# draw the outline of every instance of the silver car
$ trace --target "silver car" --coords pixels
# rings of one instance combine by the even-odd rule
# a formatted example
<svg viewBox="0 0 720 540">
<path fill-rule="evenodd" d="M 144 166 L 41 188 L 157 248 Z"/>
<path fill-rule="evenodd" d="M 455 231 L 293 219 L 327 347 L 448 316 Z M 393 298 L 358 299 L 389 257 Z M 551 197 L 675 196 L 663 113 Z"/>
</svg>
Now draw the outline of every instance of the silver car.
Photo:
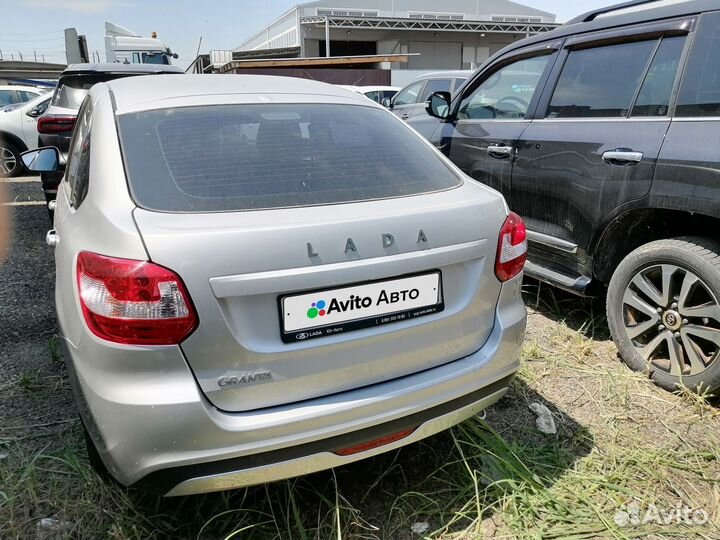
<svg viewBox="0 0 720 540">
<path fill-rule="evenodd" d="M 91 461 L 106 468 L 119 482 L 171 496 L 207 492 L 267 482 L 338 466 L 414 442 L 463 421 L 502 397 L 517 369 L 527 316 L 519 291 L 527 247 L 524 226 L 498 193 L 467 178 L 436 149 L 388 111 L 360 95 L 327 84 L 282 77 L 219 75 L 161 75 L 118 80 L 93 86 L 80 111 L 47 243 L 55 246 L 57 311 L 68 369 L 86 431 Z M 24 153 L 24 161 L 30 169 L 50 171 L 62 166 L 55 148 Z"/>
</svg>

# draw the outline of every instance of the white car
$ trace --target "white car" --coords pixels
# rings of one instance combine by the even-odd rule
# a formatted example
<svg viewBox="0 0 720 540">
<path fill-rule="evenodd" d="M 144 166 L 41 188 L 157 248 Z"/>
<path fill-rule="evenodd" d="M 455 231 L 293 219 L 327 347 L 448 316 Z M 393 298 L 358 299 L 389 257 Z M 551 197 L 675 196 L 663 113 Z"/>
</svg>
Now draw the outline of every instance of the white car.
<svg viewBox="0 0 720 540">
<path fill-rule="evenodd" d="M 12 177 L 21 174 L 24 168 L 19 157 L 20 153 L 37 148 L 38 142 L 37 120 L 45 112 L 52 97 L 52 93 L 48 92 L 40 95 L 25 103 L 10 105 L 0 109 L 0 176 Z"/>
<path fill-rule="evenodd" d="M 394 96 L 400 89 L 399 87 L 387 86 L 363 86 L 341 85 L 337 85 L 340 87 L 361 94 L 378 103 L 382 103 L 384 98 L 392 99 Z"/>
<path fill-rule="evenodd" d="M 0 108 L 10 105 L 28 102 L 45 93 L 45 90 L 31 86 L 7 85 L 0 85 Z"/>
</svg>

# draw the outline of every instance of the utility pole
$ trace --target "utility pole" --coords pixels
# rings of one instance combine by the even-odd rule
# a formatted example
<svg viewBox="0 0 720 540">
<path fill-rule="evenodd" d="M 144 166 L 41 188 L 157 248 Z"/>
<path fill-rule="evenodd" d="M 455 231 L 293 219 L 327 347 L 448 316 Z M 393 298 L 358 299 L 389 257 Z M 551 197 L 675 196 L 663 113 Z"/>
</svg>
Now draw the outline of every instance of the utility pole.
<svg viewBox="0 0 720 540">
<path fill-rule="evenodd" d="M 326 53 L 326 57 L 330 58 L 330 41 L 329 20 L 329 16 L 325 15 L 325 35 Z"/>
</svg>

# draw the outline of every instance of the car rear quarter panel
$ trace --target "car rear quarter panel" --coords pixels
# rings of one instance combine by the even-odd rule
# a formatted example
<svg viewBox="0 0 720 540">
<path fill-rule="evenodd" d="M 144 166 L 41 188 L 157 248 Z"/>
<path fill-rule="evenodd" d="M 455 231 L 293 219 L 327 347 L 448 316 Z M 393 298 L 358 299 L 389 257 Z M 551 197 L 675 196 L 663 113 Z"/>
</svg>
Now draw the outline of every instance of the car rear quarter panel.
<svg viewBox="0 0 720 540">
<path fill-rule="evenodd" d="M 657 165 L 649 203 L 651 207 L 684 211 L 720 218 L 720 157 L 711 141 L 717 141 L 720 137 L 720 118 L 675 118 L 672 122 L 661 151 Z"/>
</svg>

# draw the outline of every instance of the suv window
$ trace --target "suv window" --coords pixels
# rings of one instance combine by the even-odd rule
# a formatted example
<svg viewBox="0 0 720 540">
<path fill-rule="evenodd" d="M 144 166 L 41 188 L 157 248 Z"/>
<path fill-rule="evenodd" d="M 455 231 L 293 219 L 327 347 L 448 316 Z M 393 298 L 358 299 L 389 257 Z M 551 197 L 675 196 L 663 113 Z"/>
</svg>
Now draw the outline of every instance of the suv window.
<svg viewBox="0 0 720 540">
<path fill-rule="evenodd" d="M 639 94 L 632 111 L 632 116 L 666 116 L 668 112 L 671 94 L 674 85 L 681 56 L 685 42 L 685 36 L 677 36 L 663 39 L 654 57 L 643 82 Z"/>
<path fill-rule="evenodd" d="M 366 92 L 364 95 L 370 99 L 374 101 L 379 103 L 381 100 L 380 96 L 382 92 L 378 91 L 369 91 L 371 92 Z"/>
<path fill-rule="evenodd" d="M 651 54 L 657 44 L 657 40 L 618 44 L 570 51 L 554 91 L 546 117 L 553 118 L 580 117 L 627 117 L 637 88 L 643 76 Z"/>
<path fill-rule="evenodd" d="M 525 117 L 530 102 L 552 55 L 544 55 L 537 57 L 516 61 L 501 68 L 493 73 L 463 97 L 458 109 L 457 119 L 521 119 Z"/>
<path fill-rule="evenodd" d="M 61 77 L 52 100 L 52 105 L 65 108 L 75 109 L 79 109 L 90 88 L 94 85 L 98 83 L 123 77 L 133 75 L 132 73 L 128 74 L 108 73 L 97 73 L 93 74 L 80 74 Z"/>
<path fill-rule="evenodd" d="M 418 96 L 422 88 L 426 81 L 422 80 L 410 85 L 406 89 L 399 92 L 396 96 L 393 103 L 394 106 L 414 104 L 418 101 Z"/>
<path fill-rule="evenodd" d="M 720 116 L 720 13 L 703 14 L 694 42 L 692 51 L 686 67 L 676 109 L 676 116 L 692 117 L 703 116 Z"/>
<path fill-rule="evenodd" d="M 26 91 L 18 91 L 18 93 L 20 97 L 20 101 L 22 102 L 26 102 L 31 100 L 34 99 L 39 96 L 39 94 Z"/>
<path fill-rule="evenodd" d="M 413 195 L 453 188 L 462 181 L 435 153 L 428 151 L 426 143 L 386 111 L 372 106 L 313 104 L 254 104 L 187 107 L 129 113 L 119 117 L 120 136 L 131 192 L 137 205 L 151 210 L 175 212 L 208 212 L 249 210 L 345 203 Z"/>
<path fill-rule="evenodd" d="M 423 91 L 422 97 L 420 101 L 425 102 L 431 94 L 435 92 L 442 91 L 449 92 L 451 88 L 452 80 L 450 79 L 429 79 Z"/>
<path fill-rule="evenodd" d="M 68 155 L 65 178 L 70 188 L 70 204 L 76 208 L 82 203 L 87 193 L 89 178 L 90 150 L 90 132 L 92 108 L 89 97 L 85 102 L 79 114 L 77 123 L 74 132 Z"/>
</svg>

